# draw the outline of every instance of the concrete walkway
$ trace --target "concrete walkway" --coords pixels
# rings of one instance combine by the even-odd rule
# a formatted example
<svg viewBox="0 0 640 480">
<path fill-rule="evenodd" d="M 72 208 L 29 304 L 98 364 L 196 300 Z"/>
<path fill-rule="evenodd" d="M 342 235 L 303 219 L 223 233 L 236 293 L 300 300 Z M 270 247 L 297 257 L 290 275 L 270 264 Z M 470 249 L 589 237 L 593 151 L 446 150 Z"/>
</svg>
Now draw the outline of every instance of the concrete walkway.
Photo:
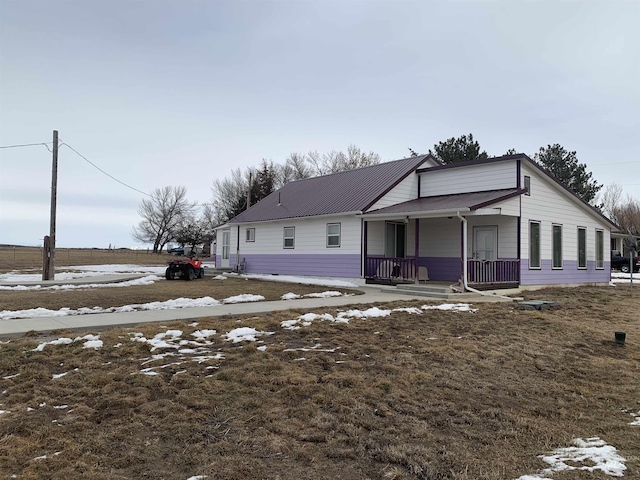
<svg viewBox="0 0 640 480">
<path fill-rule="evenodd" d="M 366 294 L 343 297 L 315 298 L 307 298 L 292 300 L 268 301 L 231 304 L 222 304 L 217 306 L 162 310 L 56 316 L 0 320 L 0 336 L 20 335 L 30 331 L 50 331 L 58 329 L 94 329 L 115 326 L 135 325 L 140 323 L 161 322 L 167 322 L 175 320 L 188 320 L 206 317 L 218 317 L 228 315 L 265 314 L 271 312 L 292 309 L 312 310 L 323 307 L 336 307 L 349 305 L 379 303 L 416 299 L 421 298 L 407 295 L 380 292 L 378 288 L 363 287 L 356 289 Z"/>
<path fill-rule="evenodd" d="M 426 303 L 434 301 L 419 295 L 403 294 L 382 290 L 378 287 L 364 286 L 353 289 L 364 294 L 360 295 L 323 298 L 305 298 L 293 300 L 266 301 L 231 304 L 223 304 L 216 306 L 161 310 L 53 316 L 15 319 L 0 320 L 0 336 L 16 336 L 31 331 L 47 332 L 59 329 L 98 329 L 113 326 L 127 326 L 155 322 L 167 322 L 177 320 L 190 320 L 208 317 L 218 317 L 228 315 L 255 315 L 292 309 L 312 310 L 324 307 L 336 307 L 363 304 L 376 304 L 399 301 L 420 300 Z M 121 274 L 123 275 L 102 275 L 98 277 L 84 277 L 66 281 L 19 282 L 18 285 L 37 284 L 45 286 L 60 284 L 85 284 L 119 282 L 141 277 L 145 275 Z M 480 297 L 474 300 L 460 299 L 461 303 L 495 302 L 501 299 L 486 297 Z M 9 285 L 9 282 L 2 282 L 2 285 Z M 459 303 L 454 300 L 449 301 L 453 303 Z M 443 301 L 434 300 L 439 304 Z"/>
</svg>

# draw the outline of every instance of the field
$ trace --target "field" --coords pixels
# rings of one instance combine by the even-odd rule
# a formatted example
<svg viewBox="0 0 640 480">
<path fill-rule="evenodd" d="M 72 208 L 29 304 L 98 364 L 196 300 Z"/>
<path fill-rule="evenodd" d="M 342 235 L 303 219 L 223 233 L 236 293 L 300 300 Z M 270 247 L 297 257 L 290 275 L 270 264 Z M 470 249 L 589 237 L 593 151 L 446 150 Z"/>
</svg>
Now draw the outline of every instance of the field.
<svg viewBox="0 0 640 480">
<path fill-rule="evenodd" d="M 598 451 L 623 458 L 625 478 L 640 478 L 640 424 L 640 384 L 640 302 L 636 287 L 621 286 L 604 288 L 555 289 L 528 293 L 526 298 L 556 301 L 560 307 L 552 310 L 519 310 L 515 304 L 476 304 L 477 311 L 448 311 L 421 308 L 426 302 L 409 301 L 375 306 L 384 312 L 359 305 L 359 313 L 322 309 L 312 312 L 290 311 L 261 316 L 210 318 L 194 322 L 177 322 L 83 332 L 59 331 L 45 337 L 34 333 L 0 342 L 0 433 L 0 476 L 6 478 L 177 479 L 199 476 L 209 479 L 437 479 L 490 480 L 519 478 L 567 480 L 612 478 L 602 470 L 545 471 L 550 466 L 539 457 L 573 445 L 573 440 L 597 437 L 607 444 Z M 595 459 L 564 462 L 572 468 L 605 467 Z M 232 341 L 242 327 L 255 329 L 255 340 Z M 233 287 L 252 292 L 265 282 L 245 282 Z M 626 345 L 614 343 L 614 331 L 626 331 Z M 195 285 L 198 281 L 154 283 Z M 117 299 L 128 287 L 111 293 Z M 69 338 L 55 344 L 43 344 L 59 338 Z M 283 286 L 288 292 L 300 286 Z"/>
</svg>

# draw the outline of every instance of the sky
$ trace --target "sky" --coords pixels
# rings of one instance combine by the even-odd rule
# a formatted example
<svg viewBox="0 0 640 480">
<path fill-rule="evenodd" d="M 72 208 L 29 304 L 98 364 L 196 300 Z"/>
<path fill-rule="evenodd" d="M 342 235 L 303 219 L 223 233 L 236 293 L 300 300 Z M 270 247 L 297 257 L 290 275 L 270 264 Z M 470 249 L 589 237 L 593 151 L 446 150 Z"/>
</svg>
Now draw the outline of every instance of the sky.
<svg viewBox="0 0 640 480">
<path fill-rule="evenodd" d="M 637 153 L 640 123 L 640 1 L 553 1 L 265 0 L 153 0 L 0 0 L 0 146 L 52 142 L 52 130 L 58 130 L 62 145 L 58 156 L 57 247 L 147 247 L 134 242 L 130 230 L 142 220 L 137 211 L 145 193 L 167 186 L 186 186 L 190 201 L 211 202 L 213 180 L 228 177 L 233 169 L 257 166 L 263 158 L 282 164 L 291 152 L 346 150 L 350 144 L 378 154 L 386 161 L 407 157 L 410 149 L 425 153 L 441 140 L 471 133 L 489 155 L 501 155 L 511 148 L 532 156 L 542 146 L 558 143 L 574 152 L 600 184 L 620 183 L 624 193 L 640 201 L 640 158 Z M 45 145 L 0 149 L 0 244 L 40 245 L 50 229 L 51 154 Z"/>
</svg>

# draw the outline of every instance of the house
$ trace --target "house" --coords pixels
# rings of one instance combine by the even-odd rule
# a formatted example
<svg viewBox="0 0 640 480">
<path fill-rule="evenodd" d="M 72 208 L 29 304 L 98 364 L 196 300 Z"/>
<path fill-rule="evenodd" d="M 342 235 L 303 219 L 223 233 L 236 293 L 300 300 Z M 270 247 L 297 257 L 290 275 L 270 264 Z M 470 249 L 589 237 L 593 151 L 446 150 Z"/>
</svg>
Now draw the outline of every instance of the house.
<svg viewBox="0 0 640 480">
<path fill-rule="evenodd" d="M 349 171 L 288 183 L 218 229 L 217 265 L 228 268 L 241 264 L 248 273 L 285 274 L 348 278 L 363 281 L 412 282 L 427 278 L 432 281 L 462 282 L 471 287 L 527 287 L 551 285 L 606 284 L 610 281 L 610 234 L 617 226 L 566 188 L 523 153 L 474 161 L 444 165 L 430 155 L 417 156 Z"/>
</svg>

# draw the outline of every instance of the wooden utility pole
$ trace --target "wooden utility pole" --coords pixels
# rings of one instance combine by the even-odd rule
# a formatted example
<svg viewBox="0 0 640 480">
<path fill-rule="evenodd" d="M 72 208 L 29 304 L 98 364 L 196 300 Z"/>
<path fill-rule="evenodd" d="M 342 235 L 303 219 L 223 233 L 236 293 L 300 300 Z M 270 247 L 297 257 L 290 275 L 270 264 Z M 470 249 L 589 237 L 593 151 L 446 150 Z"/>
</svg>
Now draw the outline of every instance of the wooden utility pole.
<svg viewBox="0 0 640 480">
<path fill-rule="evenodd" d="M 50 225 L 49 242 L 45 242 L 44 254 L 46 263 L 48 268 L 43 269 L 43 280 L 53 280 L 55 277 L 55 262 L 56 228 L 57 189 L 58 152 L 58 131 L 54 129 L 53 134 L 52 161 L 52 175 L 51 198 Z"/>
<path fill-rule="evenodd" d="M 247 208 L 246 206 L 247 211 L 250 207 L 251 205 L 251 193 L 252 183 L 253 179 L 252 178 L 253 176 L 251 171 L 249 174 L 249 185 L 247 194 L 247 198 L 246 203 L 247 201 Z"/>
</svg>

